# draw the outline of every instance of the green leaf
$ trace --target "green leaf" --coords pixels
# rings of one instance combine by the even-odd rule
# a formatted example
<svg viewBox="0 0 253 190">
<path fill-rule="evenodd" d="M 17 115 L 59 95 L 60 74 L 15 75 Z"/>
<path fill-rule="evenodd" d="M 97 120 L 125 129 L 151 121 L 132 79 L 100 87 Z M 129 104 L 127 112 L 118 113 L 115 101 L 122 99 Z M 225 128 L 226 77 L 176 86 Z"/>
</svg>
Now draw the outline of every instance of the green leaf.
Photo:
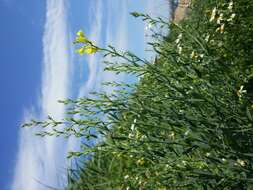
<svg viewBox="0 0 253 190">
<path fill-rule="evenodd" d="M 253 120 L 249 107 L 246 107 L 246 112 L 247 116 L 250 121 L 253 121 Z"/>
</svg>

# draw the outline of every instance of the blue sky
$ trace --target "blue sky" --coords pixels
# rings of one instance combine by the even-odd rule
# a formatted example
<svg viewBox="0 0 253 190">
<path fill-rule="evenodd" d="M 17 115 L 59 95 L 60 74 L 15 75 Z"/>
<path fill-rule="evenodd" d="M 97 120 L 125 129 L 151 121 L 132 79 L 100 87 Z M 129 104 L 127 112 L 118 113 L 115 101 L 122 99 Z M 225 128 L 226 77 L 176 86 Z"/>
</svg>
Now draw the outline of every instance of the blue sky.
<svg viewBox="0 0 253 190">
<path fill-rule="evenodd" d="M 83 29 L 87 36 L 98 45 L 104 47 L 110 44 L 121 50 L 130 50 L 141 56 L 151 56 L 145 52 L 147 38 L 145 24 L 141 21 L 130 16 L 129 12 L 134 11 L 147 12 L 153 15 L 165 16 L 169 15 L 169 6 L 166 0 L 140 0 L 136 1 L 128 0 L 77 0 L 73 1 L 55 0 L 0 0 L 0 7 L 0 81 L 1 85 L 0 102 L 1 109 L 0 111 L 1 125 L 0 144 L 3 149 L 0 159 L 0 190 L 41 190 L 46 188 L 38 182 L 55 187 L 64 187 L 66 180 L 66 169 L 69 163 L 66 157 L 67 152 L 78 148 L 80 142 L 75 139 L 46 138 L 42 139 L 34 136 L 35 129 L 20 129 L 21 123 L 32 118 L 45 118 L 48 114 L 59 119 L 63 117 L 65 109 L 63 105 L 57 103 L 58 99 L 75 98 L 87 95 L 89 91 L 102 90 L 101 83 L 110 80 L 127 80 L 126 76 L 117 76 L 111 73 L 104 73 L 101 55 L 97 54 L 90 56 L 80 57 L 74 54 L 74 48 L 71 44 L 77 31 Z M 111 89 L 102 89 L 108 91 Z"/>
</svg>

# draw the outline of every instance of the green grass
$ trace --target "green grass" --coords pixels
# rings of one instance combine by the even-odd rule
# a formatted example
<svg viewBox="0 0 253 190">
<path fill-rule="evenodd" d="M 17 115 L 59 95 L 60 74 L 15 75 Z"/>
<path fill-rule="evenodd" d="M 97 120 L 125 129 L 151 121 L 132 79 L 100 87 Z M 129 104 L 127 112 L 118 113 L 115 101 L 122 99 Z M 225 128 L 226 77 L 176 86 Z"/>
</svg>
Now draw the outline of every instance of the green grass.
<svg viewBox="0 0 253 190">
<path fill-rule="evenodd" d="M 120 63 L 108 63 L 106 70 L 119 73 L 124 72 L 136 74 L 143 77 L 137 85 L 115 83 L 105 84 L 117 87 L 113 94 L 99 93 L 94 93 L 92 98 L 83 98 L 76 100 L 67 100 L 62 102 L 69 106 L 69 117 L 59 122 L 51 119 L 41 122 L 34 121 L 26 126 L 36 125 L 53 126 L 65 123 L 66 127 L 61 131 L 54 127 L 54 133 L 41 131 L 40 135 L 73 135 L 92 141 L 102 138 L 95 147 L 83 143 L 81 152 L 72 152 L 69 156 L 77 156 L 92 155 L 77 172 L 71 172 L 68 190 L 151 189 L 163 190 L 168 189 L 193 190 L 222 189 L 253 189 L 253 134 L 252 117 L 253 109 L 252 105 L 253 99 L 252 69 L 253 63 L 253 2 L 249 0 L 234 1 L 232 9 L 228 8 L 230 1 L 222 0 L 195 0 L 187 18 L 178 25 L 137 13 L 132 15 L 170 30 L 169 35 L 162 37 L 154 34 L 156 41 L 150 44 L 158 55 L 155 64 L 140 58 L 129 52 L 120 52 L 111 47 L 99 50 L 107 56 L 116 56 L 122 59 Z M 217 10 L 213 21 L 210 17 L 215 6 Z M 216 20 L 223 14 L 220 23 Z"/>
</svg>

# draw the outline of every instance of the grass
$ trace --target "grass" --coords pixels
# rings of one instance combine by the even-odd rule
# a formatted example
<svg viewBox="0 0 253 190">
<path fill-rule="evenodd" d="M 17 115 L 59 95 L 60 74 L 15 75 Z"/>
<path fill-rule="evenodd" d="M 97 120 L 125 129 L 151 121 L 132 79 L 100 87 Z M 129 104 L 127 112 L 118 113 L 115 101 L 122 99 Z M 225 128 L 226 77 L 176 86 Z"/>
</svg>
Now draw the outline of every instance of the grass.
<svg viewBox="0 0 253 190">
<path fill-rule="evenodd" d="M 187 18 L 179 24 L 170 23 L 159 18 L 151 18 L 147 15 L 136 13 L 131 15 L 171 31 L 167 37 L 154 34 L 155 42 L 150 43 L 157 55 L 155 63 L 138 57 L 130 52 L 119 52 L 114 47 L 98 50 L 106 56 L 119 57 L 121 62 L 107 62 L 106 70 L 118 73 L 125 72 L 142 76 L 138 84 L 110 83 L 105 85 L 116 87 L 113 94 L 101 93 L 94 93 L 92 98 L 61 101 L 69 107 L 69 117 L 56 122 L 52 117 L 45 121 L 34 121 L 24 126 L 31 126 L 38 125 L 46 127 L 53 126 L 53 131 L 43 131 L 38 135 L 60 135 L 86 138 L 87 142 L 82 145 L 80 152 L 71 152 L 70 156 L 83 156 L 86 160 L 83 166 L 79 168 L 78 172 L 72 172 L 69 177 L 69 190 L 146 189 L 155 189 L 159 190 L 172 189 L 200 189 L 253 189 L 253 128 L 252 124 L 253 102 L 252 66 L 253 46 L 253 2 L 249 0 L 232 1 L 222 0 L 194 0 L 192 4 L 191 10 Z M 56 126 L 65 123 L 65 129 L 59 130 Z M 97 142 L 95 146 L 91 146 L 91 142 Z"/>
</svg>

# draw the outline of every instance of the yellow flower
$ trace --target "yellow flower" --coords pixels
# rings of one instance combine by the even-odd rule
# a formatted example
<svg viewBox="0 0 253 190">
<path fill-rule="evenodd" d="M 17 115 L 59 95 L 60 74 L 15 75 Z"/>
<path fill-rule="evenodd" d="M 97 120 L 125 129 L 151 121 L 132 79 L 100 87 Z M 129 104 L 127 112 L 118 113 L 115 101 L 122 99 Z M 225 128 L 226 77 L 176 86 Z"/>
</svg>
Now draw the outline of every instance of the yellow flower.
<svg viewBox="0 0 253 190">
<path fill-rule="evenodd" d="M 85 37 L 85 36 L 82 30 L 80 30 L 75 34 L 79 37 Z"/>
<path fill-rule="evenodd" d="M 85 52 L 85 47 L 82 47 L 78 49 L 75 51 L 81 55 L 83 55 Z"/>
<path fill-rule="evenodd" d="M 75 43 L 90 43 L 90 42 L 87 38 L 80 36 L 76 37 L 76 38 L 74 42 Z"/>
<path fill-rule="evenodd" d="M 83 30 L 82 32 L 81 30 L 76 33 L 77 36 L 74 42 L 75 43 L 90 43 L 90 42 L 85 36 L 83 32 Z"/>
<path fill-rule="evenodd" d="M 83 32 L 83 30 L 82 32 L 81 30 L 76 33 L 77 36 L 74 42 L 74 44 L 79 43 L 91 43 L 85 36 Z"/>
<path fill-rule="evenodd" d="M 89 54 L 93 54 L 97 52 L 98 50 L 98 48 L 93 46 L 84 46 L 80 48 L 75 51 L 81 55 L 86 54 L 84 53 Z"/>
<path fill-rule="evenodd" d="M 85 53 L 89 54 L 93 54 L 97 52 L 98 50 L 99 49 L 93 46 L 86 46 L 85 51 Z"/>
</svg>

